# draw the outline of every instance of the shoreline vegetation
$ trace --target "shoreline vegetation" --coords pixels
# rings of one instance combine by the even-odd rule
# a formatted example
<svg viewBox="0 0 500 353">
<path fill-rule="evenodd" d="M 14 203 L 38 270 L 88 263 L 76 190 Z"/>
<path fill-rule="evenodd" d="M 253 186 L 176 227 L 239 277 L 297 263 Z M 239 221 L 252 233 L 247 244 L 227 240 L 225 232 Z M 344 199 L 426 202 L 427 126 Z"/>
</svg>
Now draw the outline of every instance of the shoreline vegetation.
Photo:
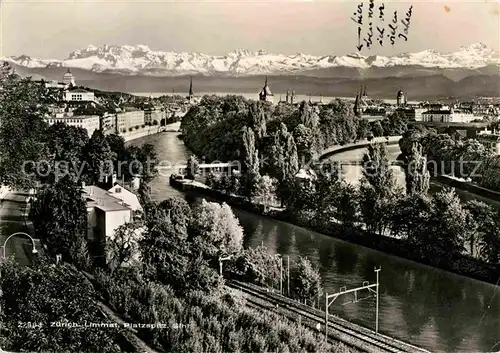
<svg viewBox="0 0 500 353">
<path fill-rule="evenodd" d="M 271 208 L 267 210 L 264 204 L 251 202 L 240 196 L 227 194 L 220 191 L 214 190 L 203 184 L 174 175 L 170 179 L 170 185 L 178 190 L 195 197 L 202 195 L 209 199 L 227 203 L 229 205 L 245 211 L 291 224 L 338 239 L 413 261 L 472 278 L 493 284 L 497 283 L 500 267 L 459 254 L 454 254 L 450 262 L 440 258 L 430 256 L 424 258 L 401 239 L 371 233 L 359 227 L 345 228 L 340 224 L 336 227 L 322 228 L 315 227 L 306 222 L 302 222 L 285 210 L 280 210 L 276 208 Z"/>
<path fill-rule="evenodd" d="M 320 106 L 303 102 L 297 106 L 250 101 L 238 96 L 204 97 L 201 102 L 187 113 L 181 123 L 181 130 L 186 147 L 194 153 L 188 160 L 186 178 L 200 181 L 214 190 L 197 187 L 191 188 L 242 208 L 261 214 L 266 213 L 277 219 L 358 244 L 494 284 L 498 282 L 500 251 L 500 212 L 485 203 L 474 200 L 462 202 L 452 188 L 445 188 L 435 195 L 429 194 L 430 171 L 436 174 L 451 174 L 455 177 L 440 176 L 437 180 L 453 186 L 462 185 L 468 190 L 476 190 L 480 196 L 488 192 L 454 178 L 462 175 L 453 162 L 456 157 L 466 161 L 480 161 L 485 157 L 489 161 L 483 169 L 492 181 L 496 164 L 500 158 L 488 154 L 478 141 L 454 139 L 419 126 L 408 128 L 408 118 L 402 113 L 397 111 L 381 121 L 368 122 L 361 118 L 356 108 L 339 100 Z M 361 162 L 362 176 L 359 185 L 354 186 L 344 181 L 336 163 L 314 162 L 332 146 L 344 146 L 355 145 L 368 138 L 389 141 L 391 137 L 403 136 L 398 142 L 402 152 L 398 160 L 405 173 L 405 186 L 398 185 L 388 160 L 385 144 L 370 144 Z M 238 161 L 242 167 L 237 173 L 218 170 L 200 177 L 198 159 L 223 161 Z M 260 203 L 280 207 L 286 211 L 268 213 L 263 211 Z M 426 169 L 430 162 L 436 162 L 445 168 L 437 170 Z M 470 166 L 464 173 L 472 173 Z M 176 184 L 175 176 L 170 180 Z"/>
</svg>

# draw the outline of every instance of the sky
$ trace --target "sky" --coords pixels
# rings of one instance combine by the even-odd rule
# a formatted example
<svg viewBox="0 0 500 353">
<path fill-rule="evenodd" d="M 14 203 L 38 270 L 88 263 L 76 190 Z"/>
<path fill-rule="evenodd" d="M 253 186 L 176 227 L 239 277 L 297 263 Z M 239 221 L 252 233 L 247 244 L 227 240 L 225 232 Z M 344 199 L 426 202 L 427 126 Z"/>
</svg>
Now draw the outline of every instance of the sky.
<svg viewBox="0 0 500 353">
<path fill-rule="evenodd" d="M 181 1 L 55 0 L 51 1 L 37 0 L 0 0 L 0 56 L 25 55 L 49 59 L 65 59 L 71 51 L 93 45 L 98 46 L 106 44 L 123 45 L 147 44 L 152 50 L 197 52 L 214 55 L 222 55 L 239 48 L 255 51 L 262 50 L 272 53 L 293 54 L 298 52 L 314 55 L 343 55 L 356 52 L 358 25 L 350 19 L 361 1 L 303 0 L 278 0 L 270 1 L 258 0 Z M 450 52 L 458 50 L 460 46 L 481 42 L 496 50 L 500 44 L 500 3 L 496 0 L 467 2 L 452 0 L 446 2 L 424 1 L 420 0 L 412 2 L 392 0 L 385 3 L 385 24 L 386 28 L 394 11 L 398 11 L 398 20 L 402 20 L 411 5 L 413 6 L 407 41 L 400 39 L 392 46 L 387 37 L 381 47 L 374 36 L 372 49 L 362 48 L 361 55 L 388 55 L 432 49 L 442 52 Z M 379 0 L 375 0 L 375 15 L 373 32 L 377 33 L 375 26 L 378 22 L 378 7 L 383 3 Z M 365 19 L 362 35 L 367 31 L 366 23 L 369 0 L 365 0 L 363 8 Z"/>
</svg>

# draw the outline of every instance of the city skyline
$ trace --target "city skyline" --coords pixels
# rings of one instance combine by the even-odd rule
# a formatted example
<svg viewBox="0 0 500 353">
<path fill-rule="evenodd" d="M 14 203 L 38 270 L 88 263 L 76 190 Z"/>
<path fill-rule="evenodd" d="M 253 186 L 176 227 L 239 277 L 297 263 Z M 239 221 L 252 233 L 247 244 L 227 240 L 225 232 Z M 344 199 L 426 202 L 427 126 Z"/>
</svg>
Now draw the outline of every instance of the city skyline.
<svg viewBox="0 0 500 353">
<path fill-rule="evenodd" d="M 197 52 L 212 55 L 223 55 L 240 48 L 255 51 L 264 50 L 268 52 L 288 55 L 300 52 L 313 55 L 344 55 L 356 52 L 357 36 L 357 26 L 351 19 L 359 3 L 351 1 L 338 2 L 326 1 L 276 1 L 270 2 L 228 1 L 216 2 L 202 1 L 178 3 L 174 2 L 153 2 L 93 1 L 71 2 L 64 0 L 32 2 L 24 1 L 4 1 L 1 5 L 1 39 L 0 56 L 26 55 L 49 59 L 65 59 L 70 52 L 92 45 L 145 45 L 156 51 Z M 464 46 L 480 42 L 495 50 L 499 50 L 499 5 L 495 2 L 466 2 L 454 1 L 429 3 L 419 1 L 412 3 L 399 1 L 385 4 L 387 18 L 390 12 L 398 11 L 401 20 L 411 5 L 413 10 L 407 41 L 399 40 L 391 47 L 388 38 L 382 47 L 375 40 L 372 49 L 363 48 L 361 54 L 366 56 L 375 55 L 391 56 L 403 53 L 433 49 L 439 52 L 453 52 Z"/>
</svg>

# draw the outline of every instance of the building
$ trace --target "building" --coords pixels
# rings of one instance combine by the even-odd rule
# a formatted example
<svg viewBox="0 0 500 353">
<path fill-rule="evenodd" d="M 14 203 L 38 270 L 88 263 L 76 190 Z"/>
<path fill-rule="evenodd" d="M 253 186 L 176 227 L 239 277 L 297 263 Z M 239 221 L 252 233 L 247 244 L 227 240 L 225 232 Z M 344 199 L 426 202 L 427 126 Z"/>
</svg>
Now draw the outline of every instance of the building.
<svg viewBox="0 0 500 353">
<path fill-rule="evenodd" d="M 60 122 L 64 123 L 71 126 L 80 127 L 86 129 L 88 133 L 89 137 L 91 137 L 95 130 L 100 129 L 100 117 L 96 115 L 78 115 L 76 116 L 71 113 L 56 113 L 55 115 L 46 117 L 44 120 L 50 125 Z"/>
<path fill-rule="evenodd" d="M 135 129 L 136 125 L 140 127 L 145 124 L 145 114 L 143 110 L 128 110 L 130 111 L 121 112 L 117 113 L 117 120 L 116 125 L 118 129 L 118 132 L 125 132 L 131 129 Z"/>
<path fill-rule="evenodd" d="M 265 84 L 260 93 L 259 94 L 259 100 L 268 102 L 273 103 L 274 101 L 274 96 L 270 90 L 270 89 L 267 82 L 267 77 L 266 75 Z M 293 97 L 292 99 L 292 105 L 293 103 Z"/>
<path fill-rule="evenodd" d="M 72 102 L 87 101 L 94 102 L 95 98 L 94 93 L 83 89 L 76 89 L 69 91 L 65 92 L 65 101 Z"/>
<path fill-rule="evenodd" d="M 66 73 L 63 75 L 62 79 L 62 83 L 66 85 L 72 86 L 76 86 L 75 81 L 75 79 L 69 68 L 68 68 Z"/>
<path fill-rule="evenodd" d="M 144 118 L 145 124 L 150 124 L 150 125 L 154 124 L 155 120 L 159 126 L 162 119 L 165 119 L 166 114 L 165 113 L 165 112 L 159 109 L 155 108 L 149 108 L 144 110 Z"/>
<path fill-rule="evenodd" d="M 468 112 L 460 111 L 451 108 L 446 110 L 429 110 L 422 113 L 422 121 L 427 122 L 443 122 L 464 123 L 468 123 L 476 118 L 472 113 Z"/>
<path fill-rule="evenodd" d="M 401 107 L 407 103 L 407 98 L 405 93 L 401 90 L 399 90 L 397 94 L 397 100 L 396 98 L 397 103 L 397 107 Z"/>
<path fill-rule="evenodd" d="M 495 131 L 481 131 L 483 132 L 479 132 L 476 138 L 480 143 L 484 145 L 486 149 L 490 151 L 491 153 L 496 155 L 500 155 L 500 133 L 499 133 Z"/>
<path fill-rule="evenodd" d="M 142 213 L 143 209 L 136 194 L 128 190 L 119 184 L 115 184 L 113 187 L 108 190 L 108 192 L 112 196 L 123 201 L 126 206 L 130 207 L 133 211 L 135 216 Z"/>
<path fill-rule="evenodd" d="M 407 118 L 408 119 L 412 121 L 423 121 L 423 115 L 421 115 L 427 111 L 428 110 L 424 108 L 414 107 L 400 107 L 402 108 L 397 108 L 396 111 L 399 112 L 403 113 Z"/>
<path fill-rule="evenodd" d="M 84 186 L 83 189 L 87 207 L 88 223 L 87 235 L 89 240 L 94 241 L 113 237 L 115 230 L 122 225 L 134 221 L 134 212 L 132 208 L 119 198 L 114 197 L 112 193 L 95 186 Z"/>
</svg>

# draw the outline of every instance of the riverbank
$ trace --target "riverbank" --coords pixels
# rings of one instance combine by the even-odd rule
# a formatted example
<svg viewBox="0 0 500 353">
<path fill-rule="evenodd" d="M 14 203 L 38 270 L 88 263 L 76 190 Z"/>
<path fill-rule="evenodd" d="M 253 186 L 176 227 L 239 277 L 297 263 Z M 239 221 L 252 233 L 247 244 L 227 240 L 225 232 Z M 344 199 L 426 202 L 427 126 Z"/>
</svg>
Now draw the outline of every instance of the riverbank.
<svg viewBox="0 0 500 353">
<path fill-rule="evenodd" d="M 180 122 L 175 123 L 162 126 L 157 125 L 153 126 L 146 126 L 143 128 L 135 129 L 131 131 L 128 131 L 124 133 L 121 133 L 118 135 L 124 138 L 125 142 L 129 142 L 137 139 L 167 131 L 172 131 L 177 132 L 180 128 Z"/>
<path fill-rule="evenodd" d="M 370 140 L 364 139 L 366 140 L 361 140 L 353 143 L 342 145 L 338 145 L 332 146 L 326 149 L 322 152 L 318 158 L 320 161 L 330 157 L 336 154 L 353 150 L 361 148 L 365 148 L 374 143 L 384 143 L 388 145 L 394 145 L 398 144 L 402 136 L 389 136 L 387 137 L 377 137 Z"/>
<path fill-rule="evenodd" d="M 447 257 L 422 254 L 419 250 L 412 247 L 403 240 L 371 233 L 359 228 L 345 228 L 341 225 L 320 229 L 304 221 L 297 220 L 295 216 L 286 211 L 272 210 L 265 213 L 264 206 L 247 201 L 244 197 L 225 194 L 207 187 L 198 183 L 193 183 L 189 180 L 176 179 L 173 175 L 170 179 L 170 185 L 178 190 L 194 196 L 202 195 L 214 200 L 226 203 L 234 207 L 263 216 L 271 217 L 276 220 L 286 222 L 297 226 L 342 240 L 410 260 L 485 282 L 496 284 L 500 270 L 497 266 L 459 254 L 451 254 Z"/>
</svg>

